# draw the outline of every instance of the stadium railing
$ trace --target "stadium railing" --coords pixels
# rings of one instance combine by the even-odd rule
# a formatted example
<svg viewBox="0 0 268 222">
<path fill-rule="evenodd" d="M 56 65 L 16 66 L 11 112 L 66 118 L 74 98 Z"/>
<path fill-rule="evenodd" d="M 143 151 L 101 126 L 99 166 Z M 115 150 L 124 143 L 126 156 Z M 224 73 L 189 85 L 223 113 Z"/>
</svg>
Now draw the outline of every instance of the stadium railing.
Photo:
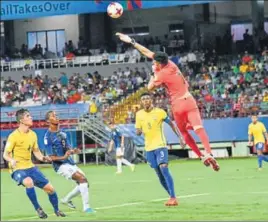
<svg viewBox="0 0 268 222">
<path fill-rule="evenodd" d="M 65 107 L 67 108 L 62 108 L 57 110 L 57 115 L 59 116 L 60 120 L 60 125 L 65 126 L 72 126 L 77 124 L 79 116 L 79 109 Z M 17 127 L 17 123 L 15 117 L 16 111 L 12 111 L 8 112 L 1 112 L 1 129 L 13 129 Z M 40 110 L 30 111 L 33 119 L 33 127 L 36 128 L 42 128 L 47 126 L 46 120 L 45 119 L 45 115 L 48 110 L 44 109 Z"/>
<path fill-rule="evenodd" d="M 130 63 L 137 63 L 136 57 L 130 57 L 125 54 L 109 54 L 108 58 L 105 56 L 100 55 L 92 56 L 77 56 L 72 59 L 68 59 L 65 57 L 61 58 L 45 59 L 40 60 L 26 59 L 13 60 L 8 62 L 1 59 L 0 64 L 0 71 L 2 72 L 7 71 L 5 72 L 12 71 L 18 71 L 33 70 L 43 68 L 41 69 L 62 68 L 75 67 L 90 66 L 109 65 L 113 64 Z"/>
</svg>

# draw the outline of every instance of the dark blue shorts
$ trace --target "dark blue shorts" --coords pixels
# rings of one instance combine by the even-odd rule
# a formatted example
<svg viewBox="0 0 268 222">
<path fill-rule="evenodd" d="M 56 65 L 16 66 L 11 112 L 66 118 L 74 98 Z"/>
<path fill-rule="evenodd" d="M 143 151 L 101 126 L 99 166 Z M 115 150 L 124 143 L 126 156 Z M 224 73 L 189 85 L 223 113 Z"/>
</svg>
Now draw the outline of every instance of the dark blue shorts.
<svg viewBox="0 0 268 222">
<path fill-rule="evenodd" d="M 43 188 L 49 183 L 48 179 L 44 176 L 42 172 L 36 167 L 33 167 L 28 169 L 22 170 L 16 170 L 16 171 L 12 173 L 11 178 L 16 181 L 18 185 L 23 185 L 22 183 L 25 178 L 29 177 L 33 180 L 34 186 L 35 186 L 42 189 Z"/>
<path fill-rule="evenodd" d="M 168 149 L 166 148 L 161 148 L 151 151 L 147 151 L 146 154 L 146 158 L 151 167 L 155 169 L 156 168 L 161 164 L 167 164 L 168 162 Z"/>
<path fill-rule="evenodd" d="M 262 151 L 264 149 L 265 145 L 264 143 L 258 143 L 255 145 L 256 149 L 257 150 L 261 150 Z"/>
</svg>

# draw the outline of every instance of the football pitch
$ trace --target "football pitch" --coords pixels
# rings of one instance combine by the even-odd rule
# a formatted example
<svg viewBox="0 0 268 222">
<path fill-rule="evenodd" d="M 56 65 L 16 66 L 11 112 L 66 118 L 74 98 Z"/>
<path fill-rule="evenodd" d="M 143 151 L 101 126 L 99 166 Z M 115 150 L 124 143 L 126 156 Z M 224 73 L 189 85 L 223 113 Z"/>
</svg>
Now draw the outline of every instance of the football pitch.
<svg viewBox="0 0 268 222">
<path fill-rule="evenodd" d="M 268 165 L 264 163 L 264 167 L 263 171 L 256 171 L 257 162 L 256 158 L 251 158 L 247 159 L 237 159 L 219 160 L 221 167 L 221 172 L 215 172 L 211 169 L 204 166 L 198 161 L 189 161 L 183 160 L 170 162 L 170 168 L 174 179 L 176 192 L 180 203 L 178 207 L 165 207 L 164 203 L 167 199 L 167 195 L 160 185 L 154 171 L 146 164 L 138 164 L 135 172 L 131 172 L 126 166 L 122 175 L 115 175 L 115 167 L 107 166 L 91 166 L 81 167 L 90 182 L 90 201 L 92 206 L 97 212 L 93 214 L 86 214 L 81 211 L 82 207 L 81 198 L 77 196 L 73 201 L 78 210 L 71 210 L 65 206 L 60 205 L 61 210 L 65 212 L 67 216 L 66 218 L 58 218 L 54 215 L 47 196 L 43 191 L 37 189 L 38 198 L 41 205 L 45 211 L 49 216 L 47 220 L 62 220 L 66 221 L 91 220 L 223 220 L 268 220 L 268 185 Z M 11 180 L 8 172 L 2 170 L 1 175 L 1 220 L 25 220 L 29 221 L 37 219 L 36 214 L 26 196 L 24 189 L 18 186 Z M 60 198 L 69 192 L 75 185 L 74 183 L 56 175 L 52 168 L 50 167 L 41 169 L 55 187 Z"/>
</svg>

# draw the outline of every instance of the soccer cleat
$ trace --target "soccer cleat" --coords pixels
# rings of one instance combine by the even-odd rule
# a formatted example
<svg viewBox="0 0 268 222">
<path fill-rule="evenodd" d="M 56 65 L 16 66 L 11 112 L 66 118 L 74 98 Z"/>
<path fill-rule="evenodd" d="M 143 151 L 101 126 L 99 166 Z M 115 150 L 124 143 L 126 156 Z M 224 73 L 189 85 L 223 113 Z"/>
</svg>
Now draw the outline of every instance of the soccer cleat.
<svg viewBox="0 0 268 222">
<path fill-rule="evenodd" d="M 170 198 L 165 204 L 165 206 L 178 206 L 178 202 L 176 198 Z"/>
<path fill-rule="evenodd" d="M 207 156 L 203 156 L 202 155 L 201 160 L 206 167 L 209 167 L 210 166 L 209 157 L 211 157 L 211 155 L 205 155 Z"/>
<path fill-rule="evenodd" d="M 122 174 L 122 171 L 117 171 L 115 174 L 119 175 Z"/>
<path fill-rule="evenodd" d="M 135 165 L 134 164 L 130 166 L 131 171 L 134 172 L 135 170 Z"/>
<path fill-rule="evenodd" d="M 69 202 L 64 201 L 64 199 L 61 199 L 61 203 L 68 206 L 70 209 L 76 209 L 76 208 L 72 201 L 67 201 Z"/>
<path fill-rule="evenodd" d="M 49 216 L 42 210 L 44 209 L 41 208 L 37 209 L 37 212 L 40 219 L 45 219 Z"/>
<path fill-rule="evenodd" d="M 211 166 L 210 165 L 208 158 L 202 157 L 202 160 L 205 166 L 207 167 Z"/>
<path fill-rule="evenodd" d="M 212 167 L 214 171 L 219 171 L 220 169 L 219 165 L 212 155 L 211 154 L 209 155 L 204 156 L 203 155 L 202 160 L 205 166 L 208 166 L 206 167 L 210 166 Z"/>
<path fill-rule="evenodd" d="M 92 208 L 88 208 L 83 212 L 88 213 L 95 213 L 95 212 Z"/>
<path fill-rule="evenodd" d="M 66 216 L 63 212 L 59 210 L 60 211 L 55 212 L 56 216 L 61 217 L 66 217 Z"/>
<path fill-rule="evenodd" d="M 212 167 L 214 171 L 219 171 L 220 169 L 220 167 L 217 161 L 216 161 L 213 157 L 209 159 L 211 167 Z"/>
</svg>

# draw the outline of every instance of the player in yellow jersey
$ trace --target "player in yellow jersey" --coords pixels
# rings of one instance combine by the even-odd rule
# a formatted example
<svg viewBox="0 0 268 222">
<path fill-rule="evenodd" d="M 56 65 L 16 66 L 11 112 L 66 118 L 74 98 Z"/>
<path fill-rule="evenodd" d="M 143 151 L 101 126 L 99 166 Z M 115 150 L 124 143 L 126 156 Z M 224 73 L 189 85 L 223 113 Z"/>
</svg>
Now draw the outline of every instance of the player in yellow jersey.
<svg viewBox="0 0 268 222">
<path fill-rule="evenodd" d="M 33 123 L 31 115 L 27 109 L 21 109 L 16 112 L 16 119 L 20 126 L 10 134 L 7 141 L 4 152 L 3 157 L 9 164 L 12 179 L 16 181 L 18 185 L 23 185 L 26 189 L 26 193 L 38 214 L 41 219 L 47 218 L 47 214 L 42 209 L 38 202 L 36 193 L 34 187 L 35 186 L 44 190 L 48 195 L 53 208 L 56 215 L 61 217 L 65 217 L 65 214 L 59 210 L 58 205 L 58 198 L 56 193 L 53 187 L 45 176 L 39 170 L 33 163 L 31 159 L 33 153 L 36 158 L 41 161 L 46 162 L 52 161 L 49 157 L 43 155 L 40 151 L 38 145 L 37 136 L 35 132 L 30 129 Z"/>
<path fill-rule="evenodd" d="M 252 118 L 252 123 L 249 124 L 248 130 L 248 134 L 249 146 L 253 146 L 252 137 L 254 138 L 254 144 L 256 148 L 258 157 L 258 166 L 260 171 L 262 168 L 262 161 L 268 162 L 268 156 L 263 155 L 263 151 L 265 146 L 265 140 L 266 138 L 266 143 L 268 143 L 268 138 L 266 129 L 263 123 L 259 121 L 257 115 L 252 115 L 251 120 Z"/>
<path fill-rule="evenodd" d="M 152 99 L 150 93 L 144 93 L 141 97 L 141 105 L 144 108 L 136 113 L 136 124 L 135 126 L 137 135 L 141 135 L 143 132 L 145 139 L 145 144 L 146 158 L 151 167 L 155 170 L 161 184 L 168 193 L 171 198 L 164 204 L 167 206 L 177 206 L 178 204 L 175 193 L 173 179 L 169 171 L 168 164 L 168 151 L 165 137 L 163 131 L 163 123 L 165 122 L 169 124 L 173 130 L 181 140 L 181 137 L 177 129 L 167 115 L 167 114 L 163 109 L 155 108 L 152 103 Z"/>
</svg>

